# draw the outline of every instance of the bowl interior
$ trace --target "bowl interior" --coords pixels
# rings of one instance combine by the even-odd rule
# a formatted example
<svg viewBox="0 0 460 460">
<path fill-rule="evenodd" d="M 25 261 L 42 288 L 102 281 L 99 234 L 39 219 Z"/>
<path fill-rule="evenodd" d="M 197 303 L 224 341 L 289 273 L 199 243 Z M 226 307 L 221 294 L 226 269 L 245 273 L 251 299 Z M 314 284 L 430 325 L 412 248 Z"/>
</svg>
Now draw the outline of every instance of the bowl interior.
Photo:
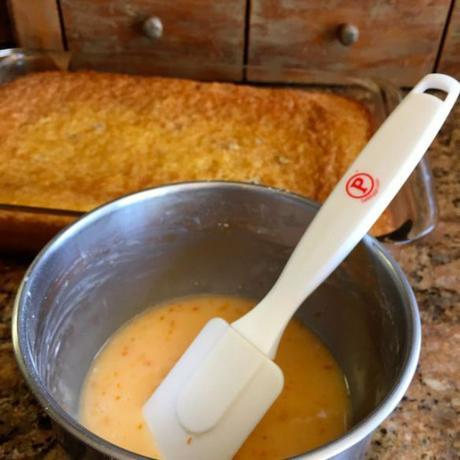
<svg viewBox="0 0 460 460">
<path fill-rule="evenodd" d="M 17 321 L 20 355 L 31 385 L 43 400 L 52 400 L 57 412 L 65 412 L 73 418 L 77 417 L 80 389 L 92 359 L 110 335 L 125 322 L 149 306 L 169 298 L 198 293 L 213 293 L 237 295 L 261 299 L 271 286 L 317 209 L 315 205 L 301 198 L 260 187 L 225 184 L 196 184 L 171 186 L 144 192 L 121 199 L 90 214 L 65 231 L 44 251 L 31 268 L 21 293 Z M 410 347 L 410 319 L 398 275 L 382 254 L 380 247 L 372 238 L 365 238 L 341 266 L 299 309 L 297 317 L 319 336 L 330 349 L 346 375 L 351 393 L 354 426 L 370 414 L 395 385 L 399 377 Z"/>
</svg>

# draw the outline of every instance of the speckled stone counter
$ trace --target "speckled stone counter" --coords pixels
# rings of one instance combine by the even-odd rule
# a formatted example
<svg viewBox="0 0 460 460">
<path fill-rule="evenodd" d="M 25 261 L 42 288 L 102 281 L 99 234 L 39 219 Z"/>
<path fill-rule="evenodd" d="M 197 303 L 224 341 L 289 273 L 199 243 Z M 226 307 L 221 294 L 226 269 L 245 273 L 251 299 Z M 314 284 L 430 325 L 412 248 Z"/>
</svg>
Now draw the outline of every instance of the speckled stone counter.
<svg viewBox="0 0 460 460">
<path fill-rule="evenodd" d="M 406 396 L 393 414 L 375 433 L 366 460 L 403 460 L 418 459 L 447 460 L 460 459 L 460 105 L 438 138 L 430 153 L 431 166 L 434 173 L 440 214 L 439 224 L 434 232 L 422 241 L 393 251 L 409 278 L 419 303 L 423 324 L 423 342 L 420 364 L 416 375 Z M 29 392 L 15 364 L 11 340 L 10 325 L 14 295 L 29 260 L 0 256 L 0 459 L 66 459 L 65 455 L 55 439 L 49 420 Z"/>
</svg>

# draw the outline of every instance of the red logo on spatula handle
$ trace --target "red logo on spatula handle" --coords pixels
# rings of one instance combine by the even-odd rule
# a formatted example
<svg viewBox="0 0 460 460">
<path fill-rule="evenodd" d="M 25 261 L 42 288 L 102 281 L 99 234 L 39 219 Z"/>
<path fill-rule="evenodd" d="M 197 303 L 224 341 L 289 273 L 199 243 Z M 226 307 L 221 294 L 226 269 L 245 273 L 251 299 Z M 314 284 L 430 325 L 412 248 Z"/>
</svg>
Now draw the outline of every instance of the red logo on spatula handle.
<svg viewBox="0 0 460 460">
<path fill-rule="evenodd" d="M 376 190 L 377 180 L 371 175 L 362 171 L 351 176 L 346 183 L 346 191 L 348 195 L 352 198 L 357 199 L 361 199 L 365 198 L 370 197 L 372 193 Z"/>
</svg>

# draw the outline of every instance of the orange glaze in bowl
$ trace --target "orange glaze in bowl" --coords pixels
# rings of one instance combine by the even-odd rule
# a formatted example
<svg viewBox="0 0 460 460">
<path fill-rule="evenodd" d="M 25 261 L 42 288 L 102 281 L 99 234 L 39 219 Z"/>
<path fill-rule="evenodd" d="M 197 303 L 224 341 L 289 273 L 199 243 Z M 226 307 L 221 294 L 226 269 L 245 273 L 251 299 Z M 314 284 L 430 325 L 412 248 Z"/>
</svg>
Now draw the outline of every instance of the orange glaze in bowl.
<svg viewBox="0 0 460 460">
<path fill-rule="evenodd" d="M 149 457 L 161 458 L 149 433 L 142 416 L 143 405 L 208 320 L 217 316 L 231 322 L 241 316 L 254 306 L 254 301 L 236 297 L 203 295 L 177 299 L 152 308 L 137 316 L 115 332 L 96 357 L 88 373 L 81 396 L 80 417 L 82 423 L 93 432 L 118 446 Z M 281 459 L 306 452 L 338 437 L 346 431 L 350 413 L 350 405 L 344 375 L 328 350 L 317 337 L 296 320 L 292 320 L 284 333 L 276 359 L 284 374 L 285 385 L 282 393 L 235 456 L 236 460 Z"/>
</svg>

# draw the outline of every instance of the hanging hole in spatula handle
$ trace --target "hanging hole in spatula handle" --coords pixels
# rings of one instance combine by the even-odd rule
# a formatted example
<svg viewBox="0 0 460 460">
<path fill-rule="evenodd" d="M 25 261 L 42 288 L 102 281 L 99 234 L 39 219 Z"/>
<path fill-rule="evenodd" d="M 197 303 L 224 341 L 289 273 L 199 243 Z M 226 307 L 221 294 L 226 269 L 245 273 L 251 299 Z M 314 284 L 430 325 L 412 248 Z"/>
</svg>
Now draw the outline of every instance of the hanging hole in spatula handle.
<svg viewBox="0 0 460 460">
<path fill-rule="evenodd" d="M 448 107 L 452 107 L 459 95 L 459 85 L 456 79 L 444 74 L 428 74 L 414 87 L 412 92 L 419 93 L 427 93 L 442 100 Z M 433 94 L 432 91 L 441 91 L 445 94 Z"/>
</svg>

